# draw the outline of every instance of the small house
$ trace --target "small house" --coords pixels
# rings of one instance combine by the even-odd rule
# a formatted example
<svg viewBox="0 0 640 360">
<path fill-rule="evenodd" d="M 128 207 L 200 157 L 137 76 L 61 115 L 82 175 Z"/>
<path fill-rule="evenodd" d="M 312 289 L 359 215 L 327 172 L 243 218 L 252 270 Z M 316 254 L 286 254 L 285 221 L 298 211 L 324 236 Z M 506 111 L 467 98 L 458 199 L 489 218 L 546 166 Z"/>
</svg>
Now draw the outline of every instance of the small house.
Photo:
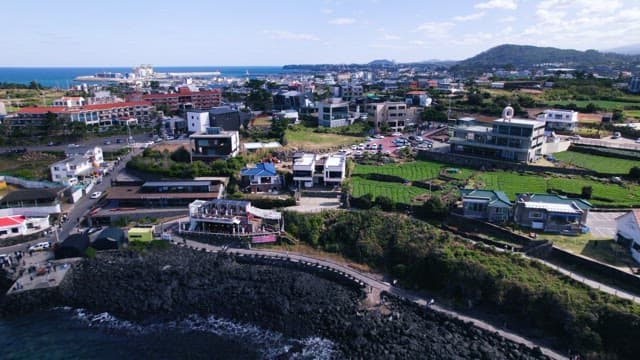
<svg viewBox="0 0 640 360">
<path fill-rule="evenodd" d="M 587 218 L 589 211 L 592 207 L 590 203 L 582 199 L 574 198 L 569 198 L 565 196 L 553 194 L 517 194 L 514 209 L 514 221 L 521 226 L 539 230 L 546 232 L 566 233 L 575 234 L 588 231 L 586 224 Z"/>
<path fill-rule="evenodd" d="M 509 220 L 511 215 L 512 203 L 503 191 L 488 190 L 462 189 L 463 214 L 465 217 L 492 222 L 505 222 Z"/>
<path fill-rule="evenodd" d="M 246 168 L 241 170 L 241 184 L 243 189 L 248 189 L 251 193 L 262 192 L 276 192 L 280 190 L 283 182 L 281 177 L 277 172 L 273 163 L 265 163 L 257 163 L 256 166 L 252 168 Z"/>
<path fill-rule="evenodd" d="M 86 255 L 86 251 L 90 245 L 90 240 L 88 235 L 84 233 L 77 233 L 69 236 L 61 243 L 56 245 L 54 248 L 55 259 L 60 259 L 78 257 L 83 257 Z"/>
<path fill-rule="evenodd" d="M 633 209 L 627 213 L 616 218 L 617 230 L 615 240 L 622 245 L 629 246 L 631 254 L 635 261 L 640 263 L 640 209 Z"/>
<path fill-rule="evenodd" d="M 91 246 L 97 250 L 106 250 L 117 249 L 126 243 L 126 239 L 124 231 L 122 229 L 114 227 L 108 227 L 100 232 L 100 233 L 93 242 Z"/>
</svg>

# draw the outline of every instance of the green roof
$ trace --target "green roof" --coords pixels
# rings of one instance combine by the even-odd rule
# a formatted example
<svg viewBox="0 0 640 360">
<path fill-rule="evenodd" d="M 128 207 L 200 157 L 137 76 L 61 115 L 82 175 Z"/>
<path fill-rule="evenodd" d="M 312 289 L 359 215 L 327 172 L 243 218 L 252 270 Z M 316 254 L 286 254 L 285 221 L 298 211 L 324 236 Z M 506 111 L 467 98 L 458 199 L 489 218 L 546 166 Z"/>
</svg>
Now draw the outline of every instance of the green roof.
<svg viewBox="0 0 640 360">
<path fill-rule="evenodd" d="M 489 206 L 496 207 L 511 207 L 512 203 L 504 192 L 501 191 L 491 190 L 463 189 L 461 190 L 463 199 L 468 198 L 487 199 L 489 202 Z"/>
<path fill-rule="evenodd" d="M 569 204 L 575 203 L 577 207 L 583 210 L 591 209 L 593 207 L 588 201 L 578 198 L 569 198 L 563 195 L 543 193 L 535 194 L 522 194 L 518 193 L 515 198 L 519 199 L 523 196 L 530 195 L 528 202 L 550 203 L 555 204 Z"/>
</svg>

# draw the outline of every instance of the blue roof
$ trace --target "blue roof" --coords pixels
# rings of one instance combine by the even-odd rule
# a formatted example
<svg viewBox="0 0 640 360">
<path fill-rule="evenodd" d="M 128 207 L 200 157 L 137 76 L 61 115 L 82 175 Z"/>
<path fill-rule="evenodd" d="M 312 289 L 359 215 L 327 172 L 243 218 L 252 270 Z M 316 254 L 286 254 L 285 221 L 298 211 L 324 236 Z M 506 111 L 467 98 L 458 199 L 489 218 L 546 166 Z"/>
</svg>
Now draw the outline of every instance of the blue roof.
<svg viewBox="0 0 640 360">
<path fill-rule="evenodd" d="M 246 168 L 241 170 L 241 176 L 277 176 L 277 173 L 274 164 L 270 163 L 258 163 L 255 168 Z"/>
</svg>

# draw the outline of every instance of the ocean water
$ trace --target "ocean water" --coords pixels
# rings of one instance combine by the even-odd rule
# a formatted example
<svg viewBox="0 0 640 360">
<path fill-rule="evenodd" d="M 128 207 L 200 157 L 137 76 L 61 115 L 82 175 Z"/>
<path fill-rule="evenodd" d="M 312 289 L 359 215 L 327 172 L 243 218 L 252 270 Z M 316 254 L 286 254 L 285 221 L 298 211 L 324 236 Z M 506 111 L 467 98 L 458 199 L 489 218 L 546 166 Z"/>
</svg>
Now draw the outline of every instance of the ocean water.
<svg viewBox="0 0 640 360">
<path fill-rule="evenodd" d="M 67 88 L 71 86 L 80 84 L 80 82 L 75 82 L 74 79 L 79 76 L 88 76 L 100 72 L 118 72 L 124 74 L 132 72 L 131 67 L 68 67 L 50 68 L 44 67 L 40 68 L 32 67 L 28 68 L 10 67 L 0 67 L 0 82 L 5 82 L 27 84 L 34 80 L 47 87 Z M 250 66 L 246 67 L 240 66 L 204 66 L 200 67 L 154 67 L 154 72 L 206 72 L 219 71 L 223 77 L 245 77 L 248 72 L 250 77 L 282 74 L 291 70 L 284 70 L 278 66 Z"/>
<path fill-rule="evenodd" d="M 190 316 L 179 321 L 139 324 L 119 319 L 107 313 L 91 313 L 82 309 L 58 308 L 13 319 L 0 319 L 0 359 L 148 359 L 274 359 L 293 348 L 298 351 L 290 359 L 330 359 L 335 345 L 330 341 L 318 338 L 294 339 L 285 337 L 281 334 L 251 325 L 237 323 L 213 317 Z"/>
</svg>

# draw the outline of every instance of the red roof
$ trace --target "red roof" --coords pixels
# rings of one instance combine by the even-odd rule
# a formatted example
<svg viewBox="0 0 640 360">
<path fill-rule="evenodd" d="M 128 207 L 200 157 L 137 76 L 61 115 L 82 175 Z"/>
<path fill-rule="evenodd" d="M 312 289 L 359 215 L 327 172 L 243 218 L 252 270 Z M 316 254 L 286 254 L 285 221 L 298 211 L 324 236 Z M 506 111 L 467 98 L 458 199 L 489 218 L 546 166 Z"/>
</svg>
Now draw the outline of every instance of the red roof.
<svg viewBox="0 0 640 360">
<path fill-rule="evenodd" d="M 73 110 L 106 110 L 116 108 L 130 107 L 141 106 L 151 106 L 152 104 L 146 101 L 141 101 L 137 102 L 124 102 L 112 103 L 100 104 L 86 105 Z"/>
<path fill-rule="evenodd" d="M 66 108 L 64 107 L 24 107 L 17 111 L 17 113 L 22 114 L 45 114 L 49 112 L 56 113 L 61 113 L 65 112 Z"/>
<path fill-rule="evenodd" d="M 9 226 L 18 225 L 25 221 L 25 216 L 19 215 L 15 216 L 0 217 L 0 227 L 5 227 Z"/>
</svg>

